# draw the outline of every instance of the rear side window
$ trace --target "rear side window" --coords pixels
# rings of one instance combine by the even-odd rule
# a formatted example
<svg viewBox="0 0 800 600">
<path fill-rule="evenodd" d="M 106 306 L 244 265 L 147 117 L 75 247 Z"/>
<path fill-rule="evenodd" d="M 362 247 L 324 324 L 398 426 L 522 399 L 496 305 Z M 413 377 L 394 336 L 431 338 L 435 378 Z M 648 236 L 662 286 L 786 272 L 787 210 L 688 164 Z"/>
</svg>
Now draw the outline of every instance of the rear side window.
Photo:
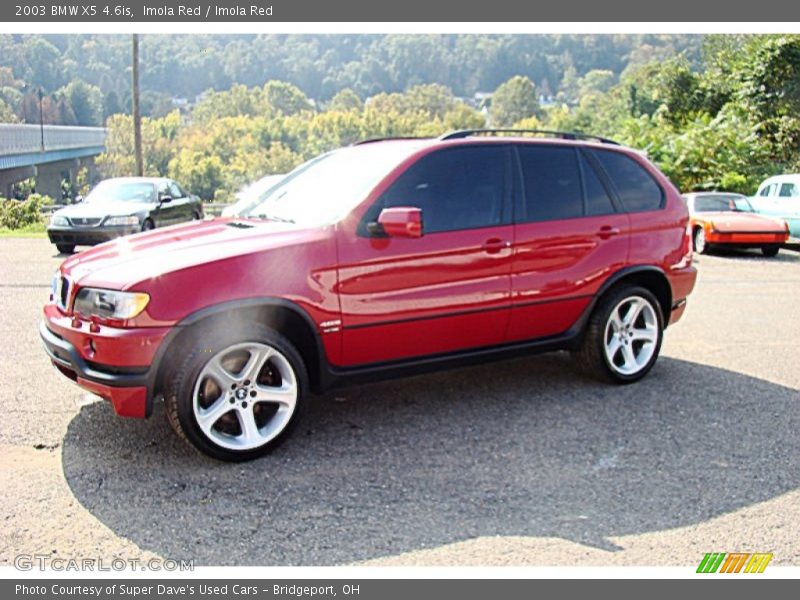
<svg viewBox="0 0 800 600">
<path fill-rule="evenodd" d="M 172 197 L 176 199 L 180 198 L 184 198 L 186 194 L 183 191 L 175 182 L 169 182 L 169 190 L 172 195 Z"/>
<path fill-rule="evenodd" d="M 509 172 L 508 149 L 502 146 L 474 146 L 435 151 L 423 157 L 400 176 L 381 197 L 366 215 L 365 221 L 375 221 L 383 208 L 402 206 L 419 207 L 422 211 L 423 226 L 425 234 L 494 226 L 502 224 Z"/>
<path fill-rule="evenodd" d="M 784 197 L 795 197 L 799 195 L 797 186 L 792 183 L 783 183 L 780 189 L 779 196 Z"/>
<path fill-rule="evenodd" d="M 598 216 L 615 213 L 615 209 L 605 187 L 601 182 L 595 171 L 588 162 L 582 153 L 580 159 L 586 198 L 586 214 L 589 216 Z"/>
<path fill-rule="evenodd" d="M 582 184 L 577 152 L 573 148 L 530 145 L 519 145 L 518 150 L 522 172 L 525 195 L 524 202 L 524 213 L 518 220 L 527 222 L 557 220 L 576 218 L 584 215 Z"/>
<path fill-rule="evenodd" d="M 599 150 L 592 150 L 614 186 L 627 212 L 637 212 L 655 210 L 661 208 L 663 200 L 663 191 L 653 178 L 638 162 L 627 156 L 618 152 Z"/>
</svg>

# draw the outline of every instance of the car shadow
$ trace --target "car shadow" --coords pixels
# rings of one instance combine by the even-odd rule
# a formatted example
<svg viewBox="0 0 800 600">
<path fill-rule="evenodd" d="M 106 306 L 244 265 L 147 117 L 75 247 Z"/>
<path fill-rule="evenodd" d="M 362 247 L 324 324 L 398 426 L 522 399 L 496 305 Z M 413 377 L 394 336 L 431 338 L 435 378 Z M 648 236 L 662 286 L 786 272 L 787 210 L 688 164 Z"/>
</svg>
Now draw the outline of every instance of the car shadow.
<svg viewBox="0 0 800 600">
<path fill-rule="evenodd" d="M 338 564 L 390 555 L 482 536 L 551 536 L 614 551 L 610 537 L 691 525 L 779 495 L 800 486 L 799 391 L 738 373 L 664 357 L 644 381 L 628 386 L 604 385 L 578 375 L 564 352 L 347 389 L 314 399 L 308 419 L 289 441 L 266 458 L 245 464 L 225 464 L 202 457 L 178 440 L 166 424 L 162 409 L 148 421 L 120 419 L 104 402 L 86 405 L 70 423 L 63 444 L 63 469 L 73 494 L 86 509 L 118 535 L 162 556 L 213 565 Z"/>
<path fill-rule="evenodd" d="M 775 262 L 798 262 L 800 259 L 797 249 L 785 247 L 781 249 L 777 255 L 773 257 L 766 257 L 759 249 L 735 248 L 727 248 L 722 247 L 711 250 L 707 255 L 702 255 L 694 254 L 694 259 L 700 262 L 707 256 L 737 260 Z"/>
</svg>

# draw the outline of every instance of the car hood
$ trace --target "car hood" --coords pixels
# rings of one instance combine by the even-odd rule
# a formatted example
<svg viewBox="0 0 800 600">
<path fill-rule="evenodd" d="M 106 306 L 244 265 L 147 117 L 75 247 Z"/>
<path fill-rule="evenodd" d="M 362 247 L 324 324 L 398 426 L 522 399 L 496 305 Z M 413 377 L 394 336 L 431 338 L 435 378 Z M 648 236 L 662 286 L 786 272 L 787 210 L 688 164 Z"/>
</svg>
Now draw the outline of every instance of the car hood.
<svg viewBox="0 0 800 600">
<path fill-rule="evenodd" d="M 695 215 L 696 220 L 704 221 L 712 224 L 717 231 L 724 232 L 751 232 L 774 231 L 785 231 L 786 224 L 779 219 L 752 213 L 730 212 L 709 212 Z"/>
<path fill-rule="evenodd" d="M 106 201 L 94 203 L 81 203 L 68 206 L 56 211 L 55 215 L 71 218 L 100 218 L 108 216 L 125 216 L 152 209 L 156 206 L 154 203 L 145 203 L 114 201 Z"/>
<path fill-rule="evenodd" d="M 128 289 L 140 282 L 201 264 L 218 261 L 275 248 L 305 243 L 322 235 L 323 231 L 319 229 L 310 230 L 291 224 L 262 221 L 234 219 L 217 219 L 209 221 L 192 222 L 124 237 L 100 245 L 75 255 L 62 264 L 61 271 L 79 285 L 117 289 Z"/>
</svg>

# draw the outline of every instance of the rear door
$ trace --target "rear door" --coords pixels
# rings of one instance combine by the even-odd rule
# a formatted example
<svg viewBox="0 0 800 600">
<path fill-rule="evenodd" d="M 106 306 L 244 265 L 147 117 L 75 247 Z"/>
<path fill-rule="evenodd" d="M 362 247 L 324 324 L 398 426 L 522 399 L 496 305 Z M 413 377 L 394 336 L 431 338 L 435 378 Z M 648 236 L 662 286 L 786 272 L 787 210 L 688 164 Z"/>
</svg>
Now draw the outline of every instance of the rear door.
<svg viewBox="0 0 800 600">
<path fill-rule="evenodd" d="M 509 145 L 470 144 L 433 151 L 422 157 L 397 178 L 368 210 L 355 232 L 339 230 L 339 292 L 342 312 L 343 365 L 353 365 L 397 360 L 498 344 L 504 338 L 509 312 L 512 226 L 510 222 L 512 174 Z M 376 237 L 369 232 L 365 224 L 376 221 L 382 208 L 412 205 L 421 209 L 424 235 L 420 238 Z"/>
<path fill-rule="evenodd" d="M 520 183 L 515 210 L 514 255 L 511 280 L 512 290 L 512 305 L 507 340 L 511 342 L 557 335 L 565 332 L 574 324 L 608 275 L 627 264 L 629 219 L 616 203 L 608 183 L 590 155 L 577 146 L 535 143 L 516 145 Z"/>
<path fill-rule="evenodd" d="M 618 151 L 595 148 L 590 151 L 598 166 L 608 179 L 610 187 L 624 210 L 628 213 L 630 221 L 630 251 L 628 257 L 630 263 L 639 265 L 648 264 L 662 265 L 676 262 L 671 256 L 681 248 L 684 234 L 673 218 L 663 216 L 666 200 L 665 192 L 645 165 L 631 156 Z"/>
</svg>

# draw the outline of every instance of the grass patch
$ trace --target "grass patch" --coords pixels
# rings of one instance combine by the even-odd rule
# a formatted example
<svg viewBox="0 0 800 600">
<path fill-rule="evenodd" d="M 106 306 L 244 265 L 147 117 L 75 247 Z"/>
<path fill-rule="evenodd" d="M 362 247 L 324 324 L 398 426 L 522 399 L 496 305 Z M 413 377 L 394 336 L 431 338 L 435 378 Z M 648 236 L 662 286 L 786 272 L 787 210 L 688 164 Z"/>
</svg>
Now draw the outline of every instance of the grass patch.
<svg viewBox="0 0 800 600">
<path fill-rule="evenodd" d="M 0 238 L 45 238 L 47 237 L 45 224 L 34 224 L 15 229 L 0 227 Z"/>
</svg>

